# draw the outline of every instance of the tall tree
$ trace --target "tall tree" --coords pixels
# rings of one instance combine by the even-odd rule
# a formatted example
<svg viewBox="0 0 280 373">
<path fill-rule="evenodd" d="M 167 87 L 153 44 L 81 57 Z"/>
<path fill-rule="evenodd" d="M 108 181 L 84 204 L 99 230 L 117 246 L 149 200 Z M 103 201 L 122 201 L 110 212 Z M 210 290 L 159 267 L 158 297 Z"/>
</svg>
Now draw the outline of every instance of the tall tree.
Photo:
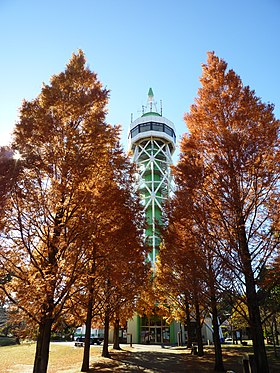
<svg viewBox="0 0 280 373">
<path fill-rule="evenodd" d="M 199 193 L 210 209 L 209 222 L 212 227 L 205 232 L 212 241 L 216 239 L 219 255 L 226 260 L 235 276 L 235 283 L 241 282 L 245 289 L 252 335 L 255 360 L 258 373 L 269 372 L 265 348 L 256 287 L 256 281 L 261 269 L 272 255 L 278 242 L 271 226 L 271 206 L 267 203 L 279 185 L 279 122 L 274 118 L 273 105 L 263 103 L 249 87 L 243 85 L 239 76 L 232 70 L 227 71 L 227 63 L 212 53 L 208 53 L 207 63 L 203 65 L 201 81 L 202 86 L 195 101 L 185 119 L 189 132 L 182 140 L 180 161 L 176 169 L 177 181 L 180 185 L 191 188 L 192 180 L 202 173 L 204 182 L 199 186 Z"/>
<path fill-rule="evenodd" d="M 205 226 L 208 227 L 208 207 L 198 191 L 198 189 L 203 182 L 203 178 L 200 172 L 196 172 L 195 178 L 188 180 L 189 186 L 178 184 L 169 209 L 167 209 L 167 217 L 168 223 L 163 233 L 166 250 L 160 252 L 161 266 L 165 272 L 169 270 L 171 274 L 171 282 L 177 287 L 177 292 L 186 298 L 186 302 L 184 306 L 186 317 L 186 325 L 188 330 L 190 325 L 189 318 L 189 312 L 190 306 L 194 308 L 196 317 L 197 333 L 199 344 L 199 353 L 203 354 L 203 347 L 200 330 L 203 323 L 203 319 L 200 309 L 204 309 L 204 314 L 211 314 L 213 329 L 213 337 L 215 349 L 215 371 L 224 371 L 220 338 L 218 312 L 218 303 L 219 293 L 218 279 L 224 276 L 223 264 L 219 258 L 212 249 L 215 244 L 212 240 L 205 236 Z M 166 284 L 166 289 L 174 291 L 170 285 L 167 285 L 167 275 L 162 275 L 160 270 L 160 281 Z M 185 287 L 180 289 L 180 285 Z"/>
<path fill-rule="evenodd" d="M 12 274 L 12 281 L 0 285 L 7 297 L 38 326 L 37 344 L 34 365 L 34 373 L 47 372 L 51 328 L 61 313 L 66 302 L 75 290 L 74 284 L 82 271 L 80 266 L 86 239 L 82 228 L 86 202 L 90 202 L 88 196 L 90 191 L 93 200 L 97 190 L 97 182 L 95 178 L 102 167 L 101 160 L 108 151 L 110 142 L 114 138 L 115 130 L 105 123 L 106 108 L 108 93 L 98 80 L 96 74 L 87 67 L 83 51 L 73 55 L 64 72 L 52 77 L 49 85 L 44 85 L 39 96 L 30 102 L 24 100 L 20 113 L 20 118 L 14 132 L 13 149 L 19 152 L 23 168 L 21 176 L 11 191 L 4 218 L 5 228 L 1 242 L 0 262 L 2 271 Z"/>
<path fill-rule="evenodd" d="M 120 204 L 115 204 L 114 217 L 116 222 L 114 231 L 112 232 L 110 244 L 108 246 L 112 254 L 108 259 L 106 264 L 107 270 L 104 280 L 106 285 L 104 293 L 105 306 L 104 310 L 105 330 L 106 333 L 106 321 L 108 327 L 110 322 L 123 318 L 124 314 L 131 317 L 136 306 L 136 301 L 145 285 L 146 274 L 148 266 L 145 262 L 145 250 L 141 239 L 144 226 L 144 218 L 139 205 L 135 204 L 134 197 L 129 189 L 125 188 L 118 191 Z M 102 356 L 108 356 L 108 347 L 104 341 Z"/>
<path fill-rule="evenodd" d="M 158 290 L 163 296 L 162 304 L 168 303 L 173 311 L 173 317 L 179 321 L 183 321 L 189 328 L 190 306 L 192 310 L 191 314 L 196 323 L 196 338 L 198 346 L 198 352 L 199 356 L 203 356 L 203 345 L 201 329 L 203 324 L 203 310 L 206 310 L 202 303 L 203 283 L 201 275 L 201 271 L 197 271 L 197 268 L 201 268 L 201 256 L 198 248 L 196 239 L 192 234 L 192 226 L 188 224 L 191 222 L 187 217 L 183 218 L 183 222 L 175 217 L 177 211 L 173 205 L 173 209 L 172 213 L 169 217 L 169 225 L 163 231 L 164 244 L 159 254 L 159 261 L 157 267 L 156 281 Z M 190 330 L 188 330 L 188 342 L 191 343 L 191 337 Z"/>
<path fill-rule="evenodd" d="M 95 228 L 90 237 L 90 246 L 87 253 L 88 261 L 84 273 L 89 279 L 87 289 L 87 295 L 89 300 L 87 309 L 86 338 L 82 371 L 87 371 L 89 367 L 89 342 L 92 312 L 94 305 L 93 299 L 97 293 L 102 305 L 101 313 L 106 322 L 105 337 L 103 348 L 103 355 L 108 357 L 108 344 L 107 333 L 110 321 L 115 313 L 133 306 L 134 300 L 143 285 L 145 273 L 144 250 L 141 240 L 143 225 L 143 217 L 137 196 L 132 191 L 133 181 L 131 164 L 123 157 L 118 156 L 115 160 L 111 159 L 112 172 L 107 173 L 107 182 L 100 189 L 96 207 L 88 209 L 89 214 L 94 216 Z"/>
</svg>

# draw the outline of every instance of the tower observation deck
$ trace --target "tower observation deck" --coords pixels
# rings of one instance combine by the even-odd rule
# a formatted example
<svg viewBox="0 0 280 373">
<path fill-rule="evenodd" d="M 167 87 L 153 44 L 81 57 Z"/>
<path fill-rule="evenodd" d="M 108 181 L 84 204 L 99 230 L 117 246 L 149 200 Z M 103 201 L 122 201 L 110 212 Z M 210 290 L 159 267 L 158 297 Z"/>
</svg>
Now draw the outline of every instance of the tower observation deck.
<svg viewBox="0 0 280 373">
<path fill-rule="evenodd" d="M 147 106 L 143 110 L 142 116 L 138 118 L 130 124 L 129 141 L 129 149 L 132 153 L 133 161 L 137 167 L 137 182 L 141 200 L 144 206 L 147 225 L 145 232 L 146 243 L 150 248 L 149 259 L 154 265 L 159 248 L 160 240 L 158 228 L 162 223 L 162 219 L 163 205 L 169 196 L 171 191 L 171 173 L 170 166 L 172 163 L 172 156 L 175 150 L 176 141 L 175 128 L 173 123 L 162 115 L 162 113 L 158 113 L 152 89 L 149 88 Z"/>
</svg>

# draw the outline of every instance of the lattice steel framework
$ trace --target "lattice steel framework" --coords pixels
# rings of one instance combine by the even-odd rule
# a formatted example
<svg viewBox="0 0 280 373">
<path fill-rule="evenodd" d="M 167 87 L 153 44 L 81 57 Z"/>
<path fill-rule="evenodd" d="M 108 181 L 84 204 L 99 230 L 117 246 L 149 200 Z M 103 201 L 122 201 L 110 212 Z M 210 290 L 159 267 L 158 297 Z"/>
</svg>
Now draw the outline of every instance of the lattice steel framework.
<svg viewBox="0 0 280 373">
<path fill-rule="evenodd" d="M 133 155 L 133 161 L 136 163 L 138 171 L 137 178 L 138 186 L 146 217 L 147 224 L 147 228 L 145 232 L 146 242 L 151 248 L 149 259 L 154 265 L 159 248 L 160 240 L 158 230 L 158 226 L 162 224 L 162 219 L 163 203 L 170 195 L 172 187 L 172 179 L 170 169 L 172 162 L 172 155 L 175 149 L 176 140 L 175 133 L 175 129 L 173 123 L 155 111 L 152 110 L 154 106 L 153 94 L 150 88 L 148 98 L 150 111 L 145 113 L 139 118 L 130 124 L 130 149 Z"/>
</svg>

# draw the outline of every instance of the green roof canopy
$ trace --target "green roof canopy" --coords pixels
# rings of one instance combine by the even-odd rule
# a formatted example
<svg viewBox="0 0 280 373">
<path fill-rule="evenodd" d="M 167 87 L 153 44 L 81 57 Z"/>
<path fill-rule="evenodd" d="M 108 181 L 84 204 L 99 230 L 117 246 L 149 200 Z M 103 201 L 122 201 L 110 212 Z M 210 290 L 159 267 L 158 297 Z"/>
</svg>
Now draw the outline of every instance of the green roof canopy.
<svg viewBox="0 0 280 373">
<path fill-rule="evenodd" d="M 161 116 L 159 113 L 155 112 L 150 111 L 152 112 L 147 112 L 142 115 L 142 117 L 154 115 L 152 116 Z"/>
</svg>

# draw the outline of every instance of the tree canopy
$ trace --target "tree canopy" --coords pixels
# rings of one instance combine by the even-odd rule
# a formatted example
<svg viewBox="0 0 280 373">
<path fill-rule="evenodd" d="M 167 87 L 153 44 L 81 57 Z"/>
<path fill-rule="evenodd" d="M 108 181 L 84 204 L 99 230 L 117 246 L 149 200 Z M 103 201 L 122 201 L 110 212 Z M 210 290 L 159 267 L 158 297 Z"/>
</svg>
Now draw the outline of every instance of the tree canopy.
<svg viewBox="0 0 280 373">
<path fill-rule="evenodd" d="M 92 261 L 92 251 L 95 244 L 103 247 L 103 262 L 108 262 L 109 257 L 114 258 L 115 252 L 119 262 L 125 258 L 136 258 L 135 253 L 140 252 L 141 242 L 137 225 L 141 226 L 136 197 L 130 197 L 131 205 L 125 199 L 131 192 L 132 170 L 119 144 L 119 128 L 107 124 L 105 120 L 109 92 L 100 84 L 96 74 L 87 67 L 85 57 L 82 51 L 77 51 L 67 65 L 65 71 L 52 77 L 49 84 L 44 84 L 41 93 L 33 101 L 24 101 L 20 111 L 20 118 L 14 131 L 12 147 L 20 156 L 18 163 L 20 170 L 16 175 L 16 180 L 10 183 L 12 176 L 1 178 L 2 195 L 7 195 L 5 181 L 9 186 L 8 198 L 5 199 L 5 212 L 2 218 L 3 228 L 1 234 L 0 263 L 1 277 L 6 276 L 10 281 L 2 281 L 0 286 L 10 304 L 13 305 L 24 322 L 36 326 L 31 330 L 38 330 L 34 373 L 47 371 L 50 336 L 53 325 L 69 306 L 77 293 L 85 290 L 91 277 L 84 277 L 85 269 Z M 124 235 L 124 228 L 127 221 L 135 226 L 130 235 Z M 122 237 L 129 240 L 129 244 L 116 247 L 116 241 Z M 117 262 L 112 261 L 112 266 L 118 266 Z M 117 207 L 111 211 L 110 204 Z M 97 221 L 100 229 L 96 230 Z"/>
<path fill-rule="evenodd" d="M 185 219 L 193 218 L 196 237 L 198 232 L 202 242 L 207 242 L 211 249 L 213 258 L 215 255 L 226 270 L 222 278 L 224 288 L 231 288 L 235 292 L 245 292 L 253 341 L 256 363 L 258 372 L 268 372 L 257 293 L 257 281 L 261 270 L 275 255 L 278 244 L 275 222 L 275 212 L 279 198 L 279 121 L 274 118 L 273 105 L 263 103 L 248 86 L 244 86 L 239 76 L 232 70 L 227 70 L 227 63 L 211 52 L 202 68 L 201 87 L 198 91 L 198 95 L 185 118 L 188 129 L 181 142 L 181 151 L 179 164 L 173 169 L 177 186 L 175 197 L 177 209 L 185 210 Z M 182 213 L 179 218 L 182 224 L 184 220 Z"/>
</svg>

